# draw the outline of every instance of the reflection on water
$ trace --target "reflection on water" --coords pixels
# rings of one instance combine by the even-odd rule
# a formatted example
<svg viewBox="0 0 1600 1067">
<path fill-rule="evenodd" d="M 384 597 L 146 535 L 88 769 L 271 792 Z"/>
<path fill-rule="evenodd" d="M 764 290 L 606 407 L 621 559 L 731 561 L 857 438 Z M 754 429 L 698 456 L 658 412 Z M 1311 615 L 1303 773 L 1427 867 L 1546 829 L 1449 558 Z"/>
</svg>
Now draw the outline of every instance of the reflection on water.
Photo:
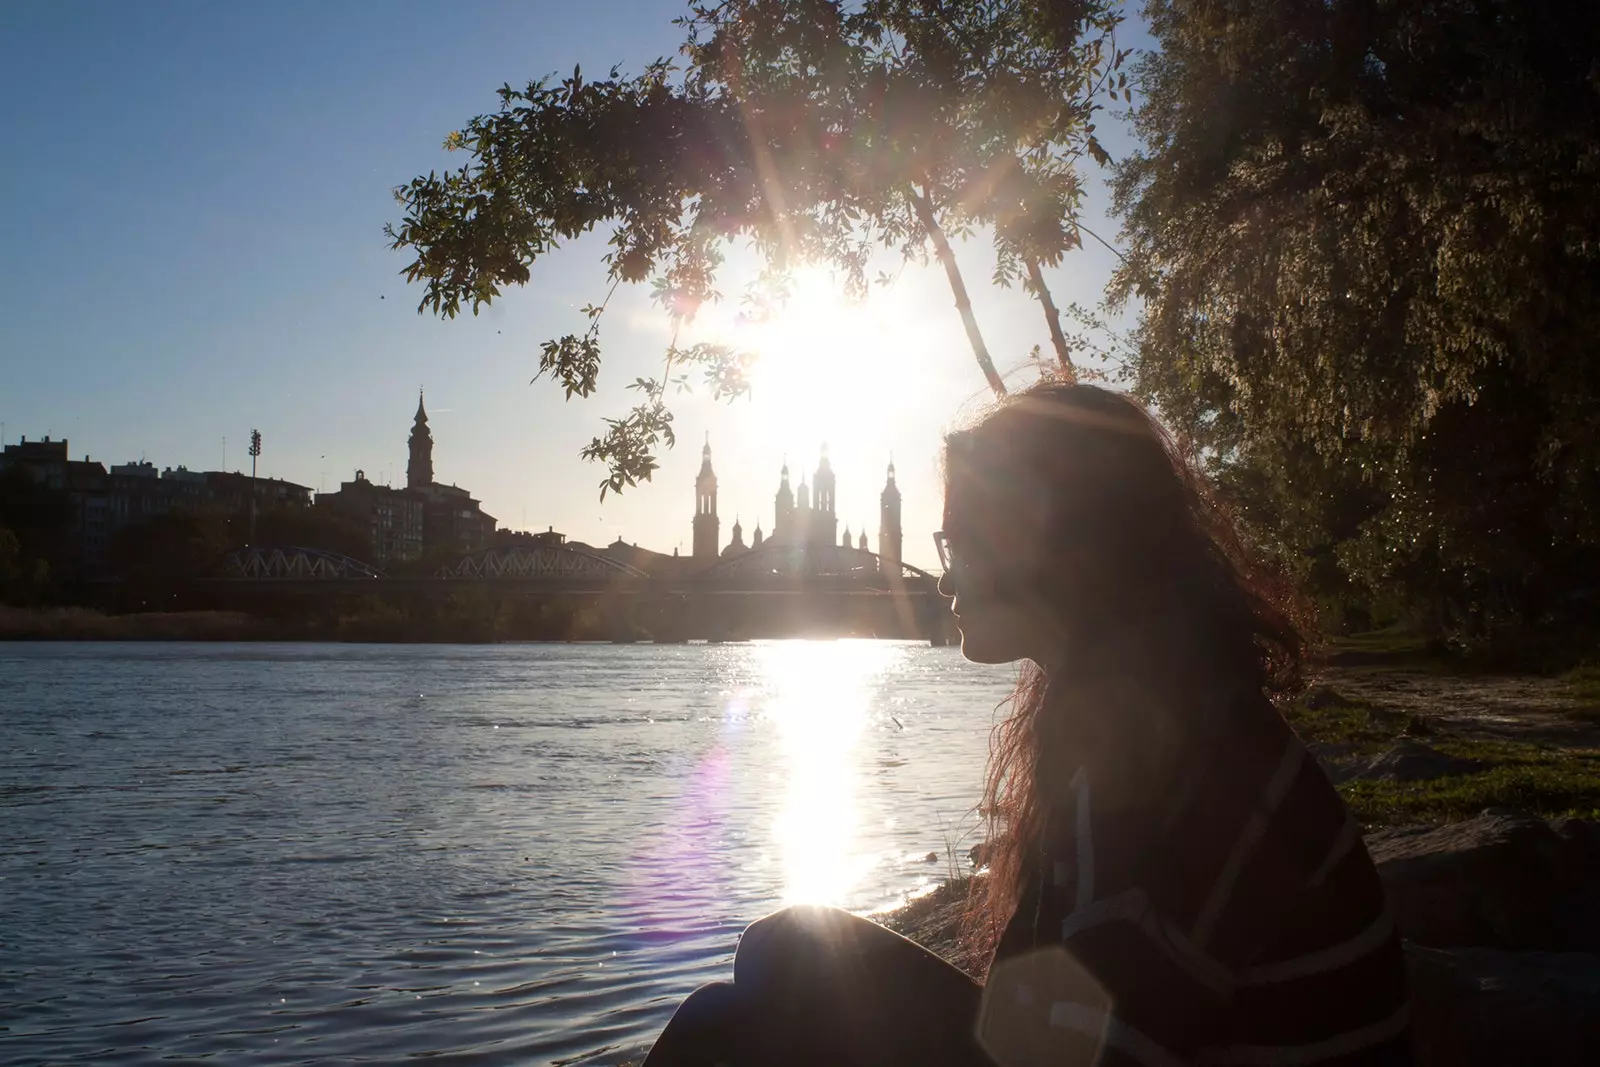
<svg viewBox="0 0 1600 1067">
<path fill-rule="evenodd" d="M 889 674 L 902 646 L 862 642 L 787 642 L 762 647 L 758 660 L 772 696 L 766 710 L 779 730 L 782 765 L 775 771 L 784 783 L 784 805 L 774 824 L 774 838 L 783 858 L 783 903 L 841 904 L 881 857 L 860 854 L 857 841 L 857 778 L 861 772 L 855 760 L 855 743 L 865 724 L 872 687 L 882 675 Z"/>
<path fill-rule="evenodd" d="M 651 1037 L 688 989 L 724 975 L 740 927 L 784 902 L 826 902 L 864 911 L 893 904 L 943 873 L 922 861 L 976 800 L 992 710 L 1011 674 L 965 664 L 953 650 L 878 642 L 787 642 L 713 646 L 515 646 L 475 647 L 0 645 L 0 1063 L 151 1062 L 190 1055 L 256 1063 L 385 1062 L 426 1053 L 465 1063 L 613 1063 Z"/>
</svg>

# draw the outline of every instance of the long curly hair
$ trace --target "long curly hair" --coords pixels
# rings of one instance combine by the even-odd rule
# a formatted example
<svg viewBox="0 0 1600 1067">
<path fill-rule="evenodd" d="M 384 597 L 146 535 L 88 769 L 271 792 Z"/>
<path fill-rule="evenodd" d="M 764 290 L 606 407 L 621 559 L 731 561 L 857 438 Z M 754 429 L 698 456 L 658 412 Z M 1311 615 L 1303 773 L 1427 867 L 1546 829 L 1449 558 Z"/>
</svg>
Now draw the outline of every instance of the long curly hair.
<svg viewBox="0 0 1600 1067">
<path fill-rule="evenodd" d="M 1036 561 L 1006 583 L 1029 619 L 1063 655 L 1047 667 L 1025 660 L 1006 716 L 995 728 L 981 809 L 988 821 L 988 876 L 975 880 L 966 933 L 972 951 L 991 949 L 1033 874 L 1034 851 L 1050 806 L 1080 765 L 1113 765 L 1132 802 L 1159 789 L 1173 757 L 1205 738 L 1224 735 L 1238 715 L 1287 697 L 1299 688 L 1305 643 L 1291 589 L 1271 571 L 1254 564 L 1228 514 L 1173 439 L 1141 405 L 1122 393 L 1091 385 L 1045 380 L 1008 398 L 973 426 L 946 438 L 946 487 L 967 478 L 965 501 L 980 500 L 970 551 L 994 553 L 993 564 L 1004 569 L 1012 558 Z M 1042 533 L 1044 545 L 1018 545 L 1017 539 Z"/>
</svg>

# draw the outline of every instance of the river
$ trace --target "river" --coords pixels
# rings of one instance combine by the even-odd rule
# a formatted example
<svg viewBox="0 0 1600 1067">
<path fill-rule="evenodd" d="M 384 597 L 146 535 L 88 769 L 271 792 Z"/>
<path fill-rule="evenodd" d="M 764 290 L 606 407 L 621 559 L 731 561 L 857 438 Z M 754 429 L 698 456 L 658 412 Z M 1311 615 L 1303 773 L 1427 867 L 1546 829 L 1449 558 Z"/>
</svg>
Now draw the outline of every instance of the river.
<svg viewBox="0 0 1600 1067">
<path fill-rule="evenodd" d="M 746 644 L 418 646 L 181 644 L 0 644 L 0 1063 L 145 1063 L 192 1057 L 235 1063 L 385 1062 L 426 1055 L 451 1064 L 613 1064 L 637 1055 L 688 990 L 726 974 L 741 926 L 784 903 L 825 902 L 864 912 L 887 908 L 937 881 L 970 843 L 990 726 L 1013 670 L 968 665 L 955 650 L 898 642 L 796 641 Z"/>
</svg>

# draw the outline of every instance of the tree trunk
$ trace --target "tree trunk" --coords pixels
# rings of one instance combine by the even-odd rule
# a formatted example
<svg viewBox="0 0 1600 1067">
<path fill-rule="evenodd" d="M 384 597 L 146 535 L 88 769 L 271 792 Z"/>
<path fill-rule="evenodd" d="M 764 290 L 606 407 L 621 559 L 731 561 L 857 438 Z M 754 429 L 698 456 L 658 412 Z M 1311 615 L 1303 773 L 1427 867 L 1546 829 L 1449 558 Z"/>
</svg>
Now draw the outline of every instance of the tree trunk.
<svg viewBox="0 0 1600 1067">
<path fill-rule="evenodd" d="M 1027 264 L 1028 275 L 1031 287 L 1042 305 L 1051 339 L 1063 372 L 1068 379 L 1075 381 L 1077 376 L 1060 322 L 1060 314 L 1054 303 L 1050 292 L 1043 278 L 1041 269 L 1036 261 L 1029 260 Z"/>
<path fill-rule="evenodd" d="M 989 385 L 996 395 L 1002 397 L 1007 394 L 1007 389 L 990 356 L 973 313 L 969 297 L 950 245 L 935 218 L 928 198 L 912 189 L 908 194 L 917 217 L 933 242 L 936 254 L 945 271 L 976 359 Z"/>
</svg>

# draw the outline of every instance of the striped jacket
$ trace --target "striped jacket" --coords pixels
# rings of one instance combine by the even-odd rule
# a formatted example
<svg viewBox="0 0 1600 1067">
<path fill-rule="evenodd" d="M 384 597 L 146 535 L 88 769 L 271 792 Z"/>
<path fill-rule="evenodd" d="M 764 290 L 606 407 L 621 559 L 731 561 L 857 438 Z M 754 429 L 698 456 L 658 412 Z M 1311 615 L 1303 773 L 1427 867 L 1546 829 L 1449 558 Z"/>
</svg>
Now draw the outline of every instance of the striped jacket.
<svg viewBox="0 0 1600 1067">
<path fill-rule="evenodd" d="M 1192 755 L 1178 781 L 1152 787 L 1158 802 L 1129 815 L 1095 812 L 1095 771 L 1081 768 L 1051 813 L 1026 892 L 999 943 L 986 990 L 980 1036 L 1001 1067 L 1035 1063 L 1166 1066 L 1183 1064 L 1322 1065 L 1329 1067 L 1412 1063 L 1404 962 L 1384 890 L 1354 822 L 1326 776 L 1285 723 L 1263 705 L 1244 735 Z"/>
</svg>

